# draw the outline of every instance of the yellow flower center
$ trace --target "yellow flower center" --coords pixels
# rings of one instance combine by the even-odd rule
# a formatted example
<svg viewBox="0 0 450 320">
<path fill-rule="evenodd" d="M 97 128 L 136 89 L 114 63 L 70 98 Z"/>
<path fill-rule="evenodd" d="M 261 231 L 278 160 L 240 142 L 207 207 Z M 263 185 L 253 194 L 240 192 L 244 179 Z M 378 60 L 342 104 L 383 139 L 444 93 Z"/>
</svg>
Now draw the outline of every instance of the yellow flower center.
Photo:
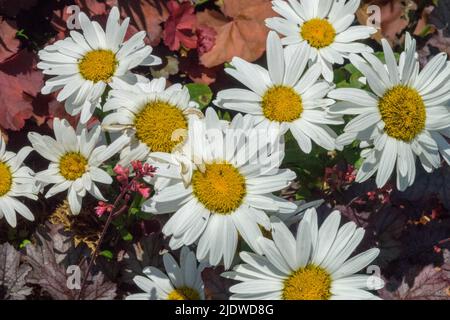
<svg viewBox="0 0 450 320">
<path fill-rule="evenodd" d="M 11 190 L 12 182 L 12 175 L 10 169 L 8 165 L 2 162 L 0 162 L 0 197 L 6 194 Z"/>
<path fill-rule="evenodd" d="M 283 297 L 284 300 L 328 300 L 331 296 L 331 277 L 323 268 L 312 265 L 308 265 L 302 268 L 292 273 L 284 282 Z"/>
<path fill-rule="evenodd" d="M 167 300 L 200 300 L 200 296 L 198 292 L 195 290 L 191 288 L 185 286 L 185 287 L 178 288 L 169 293 Z"/>
<path fill-rule="evenodd" d="M 78 64 L 79 70 L 84 79 L 94 81 L 92 82 L 107 81 L 114 75 L 118 63 L 115 54 L 110 50 L 95 50 L 87 53 Z"/>
<path fill-rule="evenodd" d="M 87 159 L 79 153 L 74 152 L 70 152 L 65 154 L 65 155 L 61 157 L 59 167 L 61 175 L 67 180 L 75 180 L 82 177 L 82 176 L 86 171 L 86 167 L 88 163 Z"/>
<path fill-rule="evenodd" d="M 406 86 L 398 85 L 386 91 L 382 98 L 379 101 L 378 107 L 382 118 L 385 124 L 385 132 L 390 136 L 396 139 L 408 142 L 412 140 L 425 128 L 426 112 L 424 103 L 419 93 L 415 90 Z"/>
<path fill-rule="evenodd" d="M 302 26 L 300 33 L 303 39 L 307 41 L 310 46 L 318 49 L 326 47 L 333 43 L 336 35 L 336 32 L 332 24 L 326 19 L 315 18 L 305 22 Z"/>
<path fill-rule="evenodd" d="M 202 204 L 208 209 L 215 213 L 222 214 L 230 214 L 240 206 L 246 193 L 246 183 L 245 179 L 235 167 L 227 163 L 214 163 L 210 164 L 206 164 L 204 172 L 198 170 L 194 172 L 192 179 L 193 193 Z"/>
<path fill-rule="evenodd" d="M 272 121 L 285 122 L 291 122 L 299 118 L 303 111 L 302 98 L 293 88 L 285 86 L 278 85 L 272 87 L 266 91 L 263 97 L 262 104 L 263 113 L 266 118 Z"/>
<path fill-rule="evenodd" d="M 136 137 L 142 142 L 146 144 L 153 152 L 164 152 L 171 153 L 176 146 L 184 141 L 185 135 L 176 134 L 177 130 L 186 130 L 188 126 L 188 123 L 181 109 L 164 101 L 158 100 L 150 102 L 136 115 L 135 120 Z"/>
</svg>

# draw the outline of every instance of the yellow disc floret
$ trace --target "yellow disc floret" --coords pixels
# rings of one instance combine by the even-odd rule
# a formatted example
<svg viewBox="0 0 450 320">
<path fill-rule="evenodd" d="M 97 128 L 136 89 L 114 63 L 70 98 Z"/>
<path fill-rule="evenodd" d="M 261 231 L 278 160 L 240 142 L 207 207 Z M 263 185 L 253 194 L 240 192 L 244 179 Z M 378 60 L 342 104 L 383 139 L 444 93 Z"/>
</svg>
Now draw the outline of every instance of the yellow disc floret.
<svg viewBox="0 0 450 320">
<path fill-rule="evenodd" d="M 87 159 L 79 153 L 75 152 L 69 152 L 62 156 L 59 163 L 59 167 L 61 175 L 67 180 L 71 180 L 72 181 L 82 177 L 85 172 L 86 172 L 86 168 L 88 163 Z"/>
<path fill-rule="evenodd" d="M 12 175 L 9 167 L 6 163 L 0 162 L 0 197 L 6 194 L 11 190 L 12 182 Z"/>
<path fill-rule="evenodd" d="M 326 19 L 315 18 L 305 22 L 301 27 L 300 33 L 303 39 L 307 41 L 310 46 L 318 49 L 326 47 L 333 43 L 336 35 L 336 32 L 332 24 Z"/>
<path fill-rule="evenodd" d="M 331 296 L 331 278 L 328 272 L 323 269 L 323 268 L 312 265 L 308 265 L 305 267 L 301 268 L 290 275 L 284 282 L 284 286 L 282 296 L 284 300 L 328 300 Z"/>
<path fill-rule="evenodd" d="M 303 111 L 302 98 L 293 88 L 285 86 L 277 85 L 267 90 L 263 97 L 262 104 L 262 108 L 264 116 L 271 121 L 286 122 L 291 122 L 300 118 Z"/>
<path fill-rule="evenodd" d="M 421 96 L 416 90 L 406 86 L 398 85 L 386 91 L 382 98 L 379 101 L 378 107 L 382 118 L 385 124 L 385 132 L 393 138 L 407 142 L 409 142 L 415 138 L 425 128 L 426 114 L 425 106 Z"/>
<path fill-rule="evenodd" d="M 246 183 L 245 179 L 238 170 L 233 165 L 226 163 L 212 163 L 210 164 L 206 164 L 204 172 L 198 170 L 194 172 L 192 179 L 193 193 L 202 204 L 208 209 L 215 213 L 222 214 L 229 214 L 236 210 L 241 205 L 246 192 Z"/>
<path fill-rule="evenodd" d="M 110 50 L 95 50 L 87 53 L 81 60 L 78 65 L 80 73 L 84 79 L 96 82 L 102 81 L 107 82 L 114 75 L 118 63 L 115 54 Z"/>
<path fill-rule="evenodd" d="M 146 144 L 153 152 L 164 152 L 171 153 L 176 146 L 184 141 L 185 135 L 175 133 L 187 129 L 188 123 L 182 110 L 167 102 L 160 100 L 156 100 L 146 104 L 142 110 L 136 115 L 135 120 L 136 137 L 142 142 Z"/>
<path fill-rule="evenodd" d="M 175 289 L 168 294 L 167 300 L 200 300 L 200 296 L 198 292 L 195 290 L 191 288 L 185 286 L 180 288 Z"/>
</svg>

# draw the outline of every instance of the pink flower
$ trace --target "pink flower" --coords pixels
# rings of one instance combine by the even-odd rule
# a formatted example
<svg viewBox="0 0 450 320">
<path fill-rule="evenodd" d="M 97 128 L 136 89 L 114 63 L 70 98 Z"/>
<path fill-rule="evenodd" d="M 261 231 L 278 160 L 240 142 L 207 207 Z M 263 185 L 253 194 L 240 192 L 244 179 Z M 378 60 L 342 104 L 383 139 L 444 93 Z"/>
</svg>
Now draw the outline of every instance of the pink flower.
<svg viewBox="0 0 450 320">
<path fill-rule="evenodd" d="M 133 170 L 132 180 L 130 182 L 130 169 L 124 167 L 120 165 L 115 165 L 114 172 L 117 174 L 116 179 L 120 182 L 121 186 L 121 191 L 128 193 L 131 192 L 137 192 L 141 194 L 143 198 L 148 198 L 151 193 L 151 188 L 147 187 L 145 183 L 141 181 L 144 177 L 153 177 L 156 168 L 146 163 L 143 164 L 141 161 L 137 160 L 131 162 L 131 166 Z"/>
<path fill-rule="evenodd" d="M 168 2 L 167 7 L 169 11 L 169 17 L 165 23 L 163 35 L 164 42 L 170 49 L 175 51 L 179 49 L 181 44 L 186 48 L 193 49 L 197 47 L 197 37 L 195 33 L 196 19 L 194 12 L 194 8 L 190 2 L 177 3 L 179 2 L 172 0 Z"/>
<path fill-rule="evenodd" d="M 99 217 L 103 216 L 106 212 L 110 213 L 113 209 L 113 205 L 106 203 L 102 201 L 99 201 L 97 207 L 95 207 L 95 212 L 98 217 Z"/>
<path fill-rule="evenodd" d="M 149 187 L 147 187 L 142 183 L 135 181 L 134 182 L 131 187 L 131 191 L 140 193 L 143 198 L 147 198 L 150 196 L 151 190 Z"/>
<path fill-rule="evenodd" d="M 369 200 L 374 201 L 376 199 L 377 195 L 378 194 L 374 191 L 370 191 L 366 193 L 368 194 L 367 195 Z"/>
<path fill-rule="evenodd" d="M 136 176 L 140 178 L 145 177 L 153 177 L 154 173 L 156 170 L 156 168 L 152 166 L 147 163 L 144 164 L 143 165 L 141 161 L 132 161 L 131 164 L 133 168 L 133 170 Z"/>
<path fill-rule="evenodd" d="M 346 168 L 342 168 L 341 166 L 335 165 L 333 167 L 329 167 L 325 168 L 325 182 L 329 185 L 331 189 L 338 190 L 352 183 L 356 178 L 356 171 L 353 165 L 347 164 Z"/>
<path fill-rule="evenodd" d="M 121 184 L 125 184 L 128 183 L 129 175 L 129 169 L 121 166 L 122 165 L 116 165 L 113 170 L 117 175 L 116 178 Z"/>
<path fill-rule="evenodd" d="M 356 180 L 356 171 L 354 167 L 354 166 L 349 164 L 348 166 L 347 164 L 347 172 L 345 174 L 345 182 L 349 184 Z"/>
</svg>

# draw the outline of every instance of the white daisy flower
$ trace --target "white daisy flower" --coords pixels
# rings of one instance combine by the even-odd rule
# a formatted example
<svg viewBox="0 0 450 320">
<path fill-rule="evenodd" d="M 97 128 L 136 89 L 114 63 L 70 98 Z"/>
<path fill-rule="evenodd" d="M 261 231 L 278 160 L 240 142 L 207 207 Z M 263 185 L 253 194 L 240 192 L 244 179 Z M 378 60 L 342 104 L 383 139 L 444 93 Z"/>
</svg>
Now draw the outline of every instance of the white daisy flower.
<svg viewBox="0 0 450 320">
<path fill-rule="evenodd" d="M 126 297 L 127 300 L 204 300 L 205 298 L 203 281 L 201 275 L 202 271 L 206 265 L 202 263 L 198 265 L 194 254 L 186 247 L 182 247 L 180 255 L 180 266 L 168 252 L 163 255 L 164 265 L 167 275 L 162 272 L 158 269 L 152 266 L 146 267 L 143 271 L 146 276 L 135 276 L 133 280 L 137 286 L 146 293 L 133 294 Z"/>
<path fill-rule="evenodd" d="M 310 55 L 311 60 L 319 63 L 322 67 L 322 74 L 327 81 L 332 82 L 334 77 L 332 64 L 343 64 L 345 59 L 351 53 L 374 52 L 369 46 L 354 41 L 368 38 L 373 34 L 377 32 L 375 28 L 367 26 L 351 26 L 355 19 L 355 13 L 360 4 L 360 0 L 339 1 L 331 0 L 289 0 L 287 1 L 277 0 L 272 1 L 273 6 L 273 10 L 281 15 L 281 17 L 275 17 L 266 19 L 266 25 L 270 28 L 285 36 L 282 40 L 283 45 L 291 46 L 295 47 L 305 43 L 308 48 L 311 48 Z"/>
<path fill-rule="evenodd" d="M 258 240 L 264 256 L 252 253 L 243 252 L 239 255 L 245 263 L 236 266 L 233 271 L 222 273 L 224 277 L 239 281 L 242 283 L 231 286 L 230 290 L 233 294 L 230 299 L 306 300 L 379 299 L 367 290 L 379 289 L 383 284 L 381 279 L 372 275 L 354 275 L 368 265 L 379 255 L 379 249 L 374 248 L 349 258 L 364 237 L 364 229 L 356 227 L 356 223 L 348 222 L 339 228 L 341 216 L 338 211 L 332 212 L 318 229 L 316 209 L 308 209 L 298 228 L 295 238 L 288 228 L 278 218 L 272 218 L 273 225 L 272 230 L 273 241 L 263 237 Z"/>
<path fill-rule="evenodd" d="M 95 182 L 106 184 L 112 184 L 112 177 L 103 170 L 98 167 L 121 150 L 127 140 L 121 137 L 116 140 L 109 146 L 104 145 L 96 147 L 100 137 L 101 132 L 101 128 L 97 126 L 89 131 L 84 127 L 79 134 L 75 131 L 66 120 L 54 119 L 53 124 L 56 140 L 48 136 L 44 136 L 34 132 L 29 133 L 28 137 L 34 149 L 43 157 L 50 161 L 49 168 L 36 174 L 36 179 L 44 185 L 53 184 L 44 197 L 48 198 L 58 193 L 68 190 L 68 201 L 72 214 L 76 215 L 80 212 L 82 199 L 86 195 L 86 191 L 99 200 L 107 201 L 102 195 Z"/>
<path fill-rule="evenodd" d="M 289 201 L 276 197 L 272 193 L 287 187 L 295 177 L 295 173 L 287 169 L 279 169 L 284 153 L 282 145 L 272 145 L 268 143 L 267 131 L 261 131 L 257 143 L 254 139 L 253 118 L 249 115 L 244 117 L 238 114 L 225 130 L 215 111 L 210 108 L 206 111 L 207 115 L 204 120 L 191 120 L 189 135 L 183 154 L 176 156 L 169 154 L 159 154 L 160 158 L 172 163 L 173 170 L 167 172 L 171 172 L 172 184 L 161 189 L 156 188 L 156 194 L 143 205 L 143 211 L 159 214 L 176 212 L 163 227 L 164 234 L 171 237 L 169 245 L 173 250 L 185 245 L 190 245 L 197 241 L 197 257 L 200 261 L 208 258 L 210 265 L 218 265 L 223 258 L 225 269 L 230 266 L 234 257 L 238 241 L 238 234 L 255 252 L 260 252 L 255 240 L 262 235 L 259 225 L 267 229 L 271 226 L 269 219 L 265 211 L 275 213 L 293 213 L 297 206 Z M 268 156 L 263 160 L 255 156 L 263 153 Z"/>
<path fill-rule="evenodd" d="M 225 71 L 250 89 L 229 89 L 220 91 L 214 103 L 220 107 L 247 113 L 255 116 L 258 127 L 276 131 L 283 135 L 289 129 L 303 152 L 308 153 L 312 150 L 311 140 L 327 150 L 334 150 L 336 134 L 329 128 L 327 124 L 340 124 L 344 122 L 338 117 L 327 114 L 325 108 L 333 104 L 335 100 L 324 98 L 332 87 L 327 82 L 318 80 L 321 73 L 321 68 L 320 64 L 315 64 L 308 69 L 306 67 L 311 50 L 304 43 L 295 48 L 283 49 L 278 35 L 274 32 L 270 32 L 267 41 L 267 49 L 268 71 L 255 64 L 247 62 L 237 57 L 233 58 L 232 63 L 235 68 L 226 68 Z"/>
<path fill-rule="evenodd" d="M 115 79 L 120 79 L 130 82 L 135 82 L 136 76 L 129 71 L 140 65 L 156 65 L 161 63 L 161 59 L 151 55 L 152 48 L 144 44 L 145 31 L 138 32 L 127 41 L 123 42 L 129 23 L 129 17 L 120 24 L 119 8 L 115 7 L 110 10 L 105 32 L 97 22 L 91 20 L 81 11 L 78 16 L 83 34 L 73 30 L 68 37 L 44 48 L 39 53 L 40 61 L 37 66 L 42 69 L 44 74 L 57 76 L 46 81 L 45 85 L 42 89 L 43 95 L 62 89 L 57 96 L 57 101 L 65 101 L 66 111 L 73 116 L 81 113 L 81 122 L 86 123 L 92 116 L 95 109 L 98 105 L 102 95 L 110 82 Z"/>
<path fill-rule="evenodd" d="M 450 97 L 450 87 L 448 83 L 450 76 L 450 66 L 445 53 L 437 54 L 419 74 L 419 63 L 416 57 L 416 43 L 407 33 L 405 51 L 401 54 L 398 66 L 393 52 L 387 41 L 383 39 L 382 41 L 386 62 L 386 66 L 372 54 L 363 54 L 364 59 L 355 55 L 350 56 L 351 62 L 363 73 L 372 92 L 351 88 L 337 89 L 329 93 L 329 97 L 343 101 L 331 107 L 329 111 L 334 114 L 358 115 L 347 124 L 342 135 L 337 139 L 337 143 L 343 145 L 351 143 L 355 139 L 362 141 L 361 147 L 369 147 L 360 154 L 365 159 L 356 177 L 356 182 L 363 182 L 377 172 L 376 181 L 378 187 L 385 186 L 396 166 L 397 186 L 398 190 L 404 190 L 414 182 L 416 171 L 415 161 L 418 156 L 425 170 L 429 172 L 441 166 L 440 154 L 450 165 L 450 146 L 444 137 L 450 137 L 450 112 L 446 104 Z"/>
<path fill-rule="evenodd" d="M 16 212 L 29 221 L 34 221 L 34 217 L 30 210 L 20 201 L 16 198 L 21 197 L 26 197 L 33 200 L 37 200 L 37 195 L 38 189 L 35 182 L 34 173 L 31 169 L 23 165 L 24 160 L 33 149 L 30 147 L 24 147 L 16 154 L 12 152 L 6 151 L 6 143 L 0 135 L 0 219 L 4 217 L 10 226 L 14 228 L 17 224 Z"/>
<path fill-rule="evenodd" d="M 170 153 L 177 147 L 183 144 L 188 128 L 189 119 L 199 115 L 203 116 L 196 103 L 190 101 L 190 97 L 188 89 L 180 84 L 174 84 L 166 89 L 166 81 L 163 77 L 145 82 L 139 82 L 134 85 L 130 85 L 122 81 L 114 81 L 107 101 L 103 107 L 103 112 L 114 111 L 106 116 L 102 122 L 102 127 L 108 131 L 125 133 L 129 138 L 129 145 L 121 153 L 121 165 L 129 164 L 132 160 L 147 160 L 151 152 L 165 152 Z"/>
</svg>

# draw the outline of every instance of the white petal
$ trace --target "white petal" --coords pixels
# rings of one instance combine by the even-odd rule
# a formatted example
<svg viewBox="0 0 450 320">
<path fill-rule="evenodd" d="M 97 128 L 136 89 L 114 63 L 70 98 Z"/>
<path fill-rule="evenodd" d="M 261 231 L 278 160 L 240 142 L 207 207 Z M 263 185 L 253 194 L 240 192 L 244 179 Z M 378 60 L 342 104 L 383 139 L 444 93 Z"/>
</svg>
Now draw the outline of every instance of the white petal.
<svg viewBox="0 0 450 320">
<path fill-rule="evenodd" d="M 276 217 L 272 217 L 272 236 L 276 246 L 281 254 L 292 270 L 296 270 L 297 266 L 296 259 L 296 245 L 295 240 L 290 231 L 282 221 Z"/>
<path fill-rule="evenodd" d="M 283 79 L 284 75 L 284 59 L 282 59 L 283 55 L 283 50 L 280 39 L 275 32 L 271 31 L 268 35 L 267 42 L 267 55 L 268 67 L 271 78 L 274 84 L 282 84 Z"/>
<path fill-rule="evenodd" d="M 380 159 L 380 165 L 377 172 L 376 181 L 378 187 L 380 188 L 384 186 L 389 179 L 396 163 L 397 155 L 397 143 L 395 139 L 389 138 L 387 141 Z"/>
</svg>

